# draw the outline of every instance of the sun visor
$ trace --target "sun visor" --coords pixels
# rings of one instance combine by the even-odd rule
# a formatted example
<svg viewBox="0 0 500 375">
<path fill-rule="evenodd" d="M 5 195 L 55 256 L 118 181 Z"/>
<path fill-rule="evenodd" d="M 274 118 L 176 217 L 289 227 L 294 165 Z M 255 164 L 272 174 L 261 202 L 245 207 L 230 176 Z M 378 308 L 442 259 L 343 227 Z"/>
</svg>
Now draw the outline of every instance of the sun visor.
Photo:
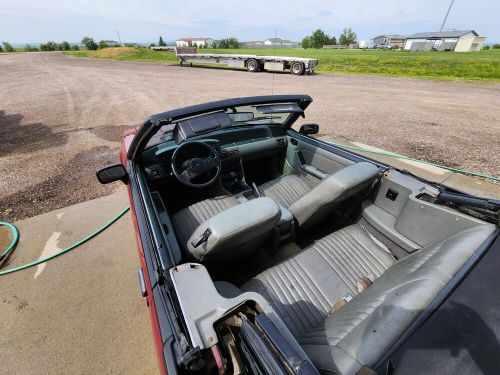
<svg viewBox="0 0 500 375">
<path fill-rule="evenodd" d="M 304 117 L 304 110 L 296 103 L 287 103 L 285 104 L 273 104 L 256 106 L 257 111 L 263 114 L 269 114 L 290 113 L 297 113 Z"/>
</svg>

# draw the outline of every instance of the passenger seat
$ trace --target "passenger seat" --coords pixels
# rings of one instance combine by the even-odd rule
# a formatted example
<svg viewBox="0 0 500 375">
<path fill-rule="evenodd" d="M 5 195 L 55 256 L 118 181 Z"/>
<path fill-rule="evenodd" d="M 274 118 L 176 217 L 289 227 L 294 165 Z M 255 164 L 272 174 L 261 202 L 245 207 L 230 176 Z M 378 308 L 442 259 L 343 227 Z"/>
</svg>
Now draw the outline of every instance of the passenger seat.
<svg viewBox="0 0 500 375">
<path fill-rule="evenodd" d="M 288 208 L 301 228 L 310 227 L 333 212 L 340 202 L 368 188 L 379 175 L 378 167 L 368 162 L 360 162 L 344 168 L 330 175 L 318 183 L 304 176 L 295 175 L 283 176 L 259 186 L 259 192 L 263 195 L 273 198 L 277 203 Z"/>
<path fill-rule="evenodd" d="M 262 294 L 289 328 L 318 370 L 324 374 L 355 375 L 363 366 L 374 367 L 380 359 L 450 281 L 496 229 L 495 225 L 485 224 L 464 230 L 440 242 L 429 245 L 397 262 L 379 242 L 358 225 L 352 225 L 323 238 L 297 255 L 262 273 L 242 286 L 243 291 L 253 291 Z M 358 280 L 368 275 L 374 283 L 359 294 L 357 288 Z M 338 309 L 331 309 L 345 295 L 351 295 L 352 299 Z"/>
</svg>

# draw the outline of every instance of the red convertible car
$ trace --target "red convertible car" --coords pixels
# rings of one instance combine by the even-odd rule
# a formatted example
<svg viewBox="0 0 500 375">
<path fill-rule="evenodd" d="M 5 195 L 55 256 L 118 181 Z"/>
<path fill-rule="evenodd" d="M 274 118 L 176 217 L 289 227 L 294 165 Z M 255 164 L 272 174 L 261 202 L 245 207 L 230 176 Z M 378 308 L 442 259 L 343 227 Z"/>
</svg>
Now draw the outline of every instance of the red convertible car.
<svg viewBox="0 0 500 375">
<path fill-rule="evenodd" d="M 161 373 L 219 374 L 339 374 L 499 373 L 500 286 L 499 202 L 467 195 L 314 138 L 320 126 L 304 123 L 297 132 L 292 127 L 313 100 L 308 95 L 285 95 L 230 99 L 178 109 L 151 116 L 139 129 L 123 134 L 119 164 L 104 167 L 96 173 L 102 184 L 120 180 L 127 183 L 140 258 L 139 281 L 149 307 Z"/>
</svg>

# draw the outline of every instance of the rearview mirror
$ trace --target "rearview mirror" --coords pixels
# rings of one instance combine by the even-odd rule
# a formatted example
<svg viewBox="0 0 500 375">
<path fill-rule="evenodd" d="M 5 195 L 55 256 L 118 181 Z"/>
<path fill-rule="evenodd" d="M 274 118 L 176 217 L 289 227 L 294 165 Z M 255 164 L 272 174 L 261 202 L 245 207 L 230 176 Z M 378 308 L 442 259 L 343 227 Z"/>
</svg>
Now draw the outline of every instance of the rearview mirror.
<svg viewBox="0 0 500 375">
<path fill-rule="evenodd" d="M 299 133 L 307 135 L 316 134 L 319 132 L 319 125 L 317 124 L 310 123 L 308 124 L 303 124 L 300 128 Z"/>
<path fill-rule="evenodd" d="M 120 180 L 121 181 L 126 184 L 128 181 L 128 175 L 126 170 L 122 164 L 112 164 L 101 168 L 101 169 L 97 170 L 96 174 L 98 181 L 102 184 L 106 184 Z"/>
</svg>

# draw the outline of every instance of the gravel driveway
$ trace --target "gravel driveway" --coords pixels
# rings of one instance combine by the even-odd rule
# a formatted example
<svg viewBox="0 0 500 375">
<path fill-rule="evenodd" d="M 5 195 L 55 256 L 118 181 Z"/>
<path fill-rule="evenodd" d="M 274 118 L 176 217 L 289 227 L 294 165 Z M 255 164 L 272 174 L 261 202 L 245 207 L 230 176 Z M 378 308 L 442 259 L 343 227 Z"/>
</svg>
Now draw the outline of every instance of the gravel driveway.
<svg viewBox="0 0 500 375">
<path fill-rule="evenodd" d="M 31 216 L 110 193 L 116 187 L 99 185 L 95 178 L 95 169 L 102 164 L 116 161 L 120 135 L 125 130 L 138 125 L 148 115 L 186 105 L 239 96 L 296 93 L 307 93 L 315 99 L 307 113 L 307 121 L 320 123 L 322 134 L 335 139 L 360 142 L 391 151 L 455 167 L 470 169 L 484 173 L 499 175 L 500 123 L 500 84 L 489 84 L 348 75 L 293 76 L 289 74 L 251 73 L 238 71 L 204 68 L 194 68 L 144 63 L 71 58 L 60 53 L 21 53 L 0 56 L 0 219 L 12 220 Z"/>
</svg>

